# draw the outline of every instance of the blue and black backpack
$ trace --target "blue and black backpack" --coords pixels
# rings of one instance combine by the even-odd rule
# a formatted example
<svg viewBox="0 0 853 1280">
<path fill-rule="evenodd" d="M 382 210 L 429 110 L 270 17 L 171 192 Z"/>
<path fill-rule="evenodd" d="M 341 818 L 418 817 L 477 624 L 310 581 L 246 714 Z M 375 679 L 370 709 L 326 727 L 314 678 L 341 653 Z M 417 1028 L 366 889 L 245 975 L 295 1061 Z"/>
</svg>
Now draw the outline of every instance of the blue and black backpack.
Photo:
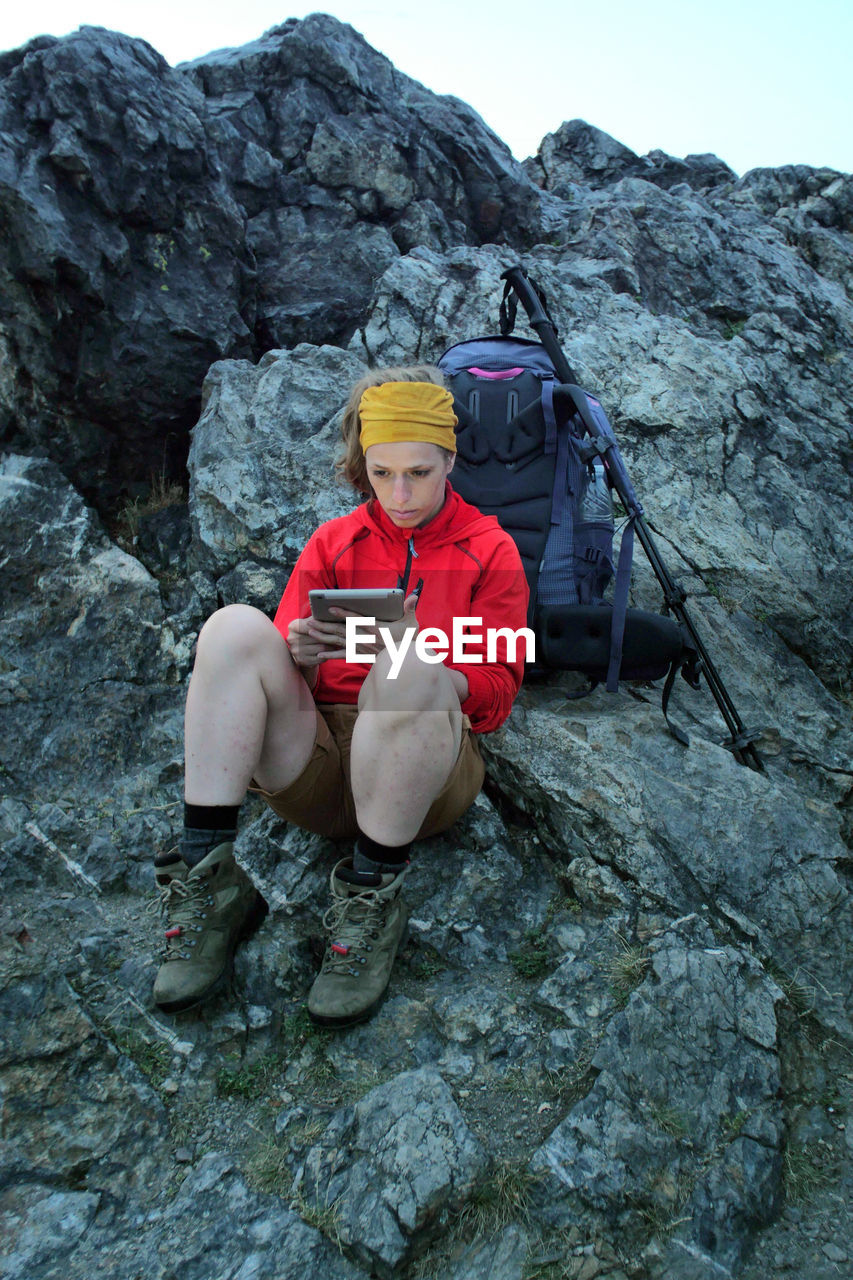
<svg viewBox="0 0 853 1280">
<path fill-rule="evenodd" d="M 611 426 L 598 398 L 580 388 L 557 343 L 556 332 L 541 291 L 519 266 L 504 273 L 507 283 L 501 307 L 501 335 L 480 337 L 454 345 L 437 361 L 453 395 L 458 424 L 453 488 L 485 514 L 494 514 L 518 546 L 530 588 L 529 625 L 536 635 L 535 671 L 574 670 L 615 692 L 620 680 L 650 681 L 666 676 L 662 706 L 671 732 L 686 745 L 687 737 L 668 717 L 669 696 L 678 671 L 695 688 L 704 673 L 732 734 L 726 744 L 742 762 L 761 767 L 751 743 L 756 734 L 747 734 L 684 608 L 685 592 L 668 576 L 644 520 L 642 508 L 627 473 Z M 628 601 L 635 532 L 664 590 L 664 614 L 629 608 Z M 518 296 L 542 339 L 541 343 L 512 335 Z M 624 512 L 618 562 L 614 567 L 614 491 Z"/>
</svg>

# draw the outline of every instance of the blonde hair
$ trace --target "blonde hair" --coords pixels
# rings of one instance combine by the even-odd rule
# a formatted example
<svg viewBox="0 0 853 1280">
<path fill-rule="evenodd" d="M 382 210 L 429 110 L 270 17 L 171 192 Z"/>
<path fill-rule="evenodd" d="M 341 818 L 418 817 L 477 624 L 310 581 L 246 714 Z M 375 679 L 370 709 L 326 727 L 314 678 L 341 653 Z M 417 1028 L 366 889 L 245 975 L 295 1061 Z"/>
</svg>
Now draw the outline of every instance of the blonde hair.
<svg viewBox="0 0 853 1280">
<path fill-rule="evenodd" d="M 340 480 L 349 484 L 363 497 L 374 496 L 367 474 L 365 458 L 360 443 L 361 424 L 359 414 L 359 407 L 362 395 L 368 388 L 382 385 L 389 382 L 430 382 L 445 388 L 446 384 L 442 372 L 436 366 L 426 364 L 412 366 L 375 368 L 371 370 L 353 386 L 343 413 L 341 432 L 344 449 L 335 466 Z M 441 453 L 449 458 L 453 456 L 451 451 L 441 448 Z"/>
</svg>

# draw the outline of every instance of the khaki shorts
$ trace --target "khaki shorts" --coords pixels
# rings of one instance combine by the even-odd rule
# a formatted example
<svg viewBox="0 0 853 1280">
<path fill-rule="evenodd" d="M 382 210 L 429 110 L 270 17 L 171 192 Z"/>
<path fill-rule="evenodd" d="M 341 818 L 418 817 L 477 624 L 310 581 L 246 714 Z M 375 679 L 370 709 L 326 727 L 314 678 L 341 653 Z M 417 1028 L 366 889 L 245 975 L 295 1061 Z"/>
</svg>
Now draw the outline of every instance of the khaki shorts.
<svg viewBox="0 0 853 1280">
<path fill-rule="evenodd" d="M 299 777 L 284 789 L 272 794 L 254 785 L 249 789 L 261 795 L 280 817 L 302 828 L 333 839 L 354 837 L 358 830 L 350 779 L 350 746 L 358 708 L 350 704 L 318 704 L 316 733 L 312 755 Z M 456 762 L 442 789 L 433 802 L 415 838 L 420 839 L 448 829 L 472 804 L 482 785 L 485 769 L 468 717 L 464 715 L 461 745 Z"/>
</svg>

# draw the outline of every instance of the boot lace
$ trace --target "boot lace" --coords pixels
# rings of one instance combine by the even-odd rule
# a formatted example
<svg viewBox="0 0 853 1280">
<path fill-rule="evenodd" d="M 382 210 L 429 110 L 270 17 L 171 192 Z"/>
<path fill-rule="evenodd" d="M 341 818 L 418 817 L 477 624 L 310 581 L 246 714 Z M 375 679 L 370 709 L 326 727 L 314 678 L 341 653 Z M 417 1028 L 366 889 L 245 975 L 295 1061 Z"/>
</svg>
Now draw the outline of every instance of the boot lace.
<svg viewBox="0 0 853 1280">
<path fill-rule="evenodd" d="M 353 976 L 358 976 L 367 959 L 363 953 L 373 951 L 373 942 L 378 939 L 385 920 L 385 914 L 390 904 L 373 889 L 359 894 L 335 899 L 323 918 L 323 925 L 330 937 L 322 967 L 322 973 L 348 973 Z"/>
<path fill-rule="evenodd" d="M 180 880 L 176 878 L 159 887 L 159 895 L 149 908 L 163 915 L 167 926 L 161 956 L 163 961 L 192 959 L 192 949 L 197 945 L 197 935 L 204 931 L 204 922 L 215 904 L 209 885 L 204 879 Z"/>
</svg>

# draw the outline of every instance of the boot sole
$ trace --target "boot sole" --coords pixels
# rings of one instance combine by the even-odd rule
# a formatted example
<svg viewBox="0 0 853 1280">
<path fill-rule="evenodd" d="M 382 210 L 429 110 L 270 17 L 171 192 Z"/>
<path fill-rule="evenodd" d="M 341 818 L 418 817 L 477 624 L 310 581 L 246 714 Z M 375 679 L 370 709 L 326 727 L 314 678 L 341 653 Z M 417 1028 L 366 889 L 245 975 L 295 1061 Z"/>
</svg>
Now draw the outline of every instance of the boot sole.
<svg viewBox="0 0 853 1280">
<path fill-rule="evenodd" d="M 167 1002 L 156 1002 L 159 1009 L 170 1014 L 185 1012 L 196 1008 L 210 999 L 224 989 L 232 975 L 234 954 L 238 945 L 249 938 L 260 926 L 268 914 L 269 908 L 267 902 L 257 890 L 255 900 L 240 929 L 229 944 L 224 965 L 222 969 L 211 985 L 202 992 L 186 999 Z"/>
<path fill-rule="evenodd" d="M 369 1019 L 378 1009 L 384 1000 L 389 990 L 391 975 L 389 970 L 389 980 L 379 997 L 373 1003 L 357 1013 L 347 1016 L 321 1015 L 313 1013 L 309 1008 L 308 1013 L 312 1022 L 319 1026 L 329 1029 L 341 1029 L 359 1024 Z M 395 950 L 392 962 L 392 968 L 399 952 L 408 940 L 409 934 L 408 920 Z"/>
</svg>

